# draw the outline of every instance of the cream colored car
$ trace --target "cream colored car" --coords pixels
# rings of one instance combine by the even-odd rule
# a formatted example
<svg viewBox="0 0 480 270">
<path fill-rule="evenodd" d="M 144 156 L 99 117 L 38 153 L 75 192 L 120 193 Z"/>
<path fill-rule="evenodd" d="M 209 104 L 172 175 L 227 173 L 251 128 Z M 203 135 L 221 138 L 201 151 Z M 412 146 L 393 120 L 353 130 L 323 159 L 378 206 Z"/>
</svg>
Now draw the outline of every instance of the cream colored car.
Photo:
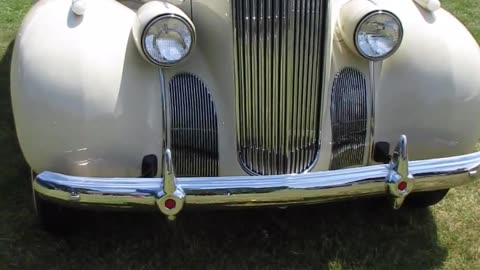
<svg viewBox="0 0 480 270">
<path fill-rule="evenodd" d="M 441 7 L 439 0 L 181 0 L 159 1 L 72 0 L 38 0 L 26 16 L 16 39 L 12 62 L 11 91 L 16 128 L 22 151 L 32 169 L 34 197 L 39 215 L 47 225 L 56 225 L 65 206 L 104 208 L 156 209 L 172 219 L 184 209 L 199 206 L 243 207 L 272 206 L 280 207 L 373 196 L 389 196 L 395 209 L 405 205 L 425 207 L 440 201 L 450 188 L 479 179 L 480 153 L 474 148 L 480 136 L 480 53 L 478 44 L 461 23 Z"/>
</svg>

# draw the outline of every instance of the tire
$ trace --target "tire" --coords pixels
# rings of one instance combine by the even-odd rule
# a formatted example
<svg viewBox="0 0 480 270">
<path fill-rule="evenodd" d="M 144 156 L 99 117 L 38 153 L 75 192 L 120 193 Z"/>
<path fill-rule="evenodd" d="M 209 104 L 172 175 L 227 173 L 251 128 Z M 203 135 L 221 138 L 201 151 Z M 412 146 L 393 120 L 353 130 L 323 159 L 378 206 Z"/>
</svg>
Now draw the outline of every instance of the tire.
<svg viewBox="0 0 480 270">
<path fill-rule="evenodd" d="M 43 199 L 34 192 L 33 198 L 35 210 L 37 218 L 38 223 L 42 229 L 51 233 L 61 233 L 59 234 L 67 233 L 71 230 L 72 226 L 72 215 L 70 212 L 75 209 L 67 209 L 61 206 L 51 202 Z"/>
<path fill-rule="evenodd" d="M 44 230 L 50 233 L 55 234 L 67 234 L 73 231 L 76 225 L 74 221 L 79 219 L 75 217 L 78 211 L 77 209 L 63 207 L 62 205 L 44 199 L 36 192 L 34 190 L 32 185 L 32 190 L 33 204 L 35 212 L 37 219 L 37 224 Z M 31 180 L 30 178 L 32 184 L 37 174 L 31 169 Z"/>
<path fill-rule="evenodd" d="M 426 208 L 430 206 L 434 205 L 442 201 L 447 194 L 449 190 L 450 189 L 444 189 L 446 190 L 441 190 L 425 192 L 414 193 L 409 195 L 406 199 L 405 202 L 405 206 L 409 208 Z"/>
</svg>

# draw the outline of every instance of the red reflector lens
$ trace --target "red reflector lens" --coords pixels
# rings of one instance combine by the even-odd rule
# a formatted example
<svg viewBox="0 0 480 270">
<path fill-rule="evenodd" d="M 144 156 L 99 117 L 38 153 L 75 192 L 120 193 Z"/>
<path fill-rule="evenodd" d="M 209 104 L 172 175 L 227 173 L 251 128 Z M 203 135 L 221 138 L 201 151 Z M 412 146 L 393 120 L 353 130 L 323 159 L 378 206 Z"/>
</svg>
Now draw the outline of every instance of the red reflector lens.
<svg viewBox="0 0 480 270">
<path fill-rule="evenodd" d="M 402 191 L 406 190 L 408 186 L 407 182 L 403 181 L 398 184 L 398 188 L 401 192 Z"/>
<path fill-rule="evenodd" d="M 167 199 L 165 202 L 165 207 L 169 209 L 172 209 L 176 207 L 176 201 L 172 199 Z"/>
</svg>

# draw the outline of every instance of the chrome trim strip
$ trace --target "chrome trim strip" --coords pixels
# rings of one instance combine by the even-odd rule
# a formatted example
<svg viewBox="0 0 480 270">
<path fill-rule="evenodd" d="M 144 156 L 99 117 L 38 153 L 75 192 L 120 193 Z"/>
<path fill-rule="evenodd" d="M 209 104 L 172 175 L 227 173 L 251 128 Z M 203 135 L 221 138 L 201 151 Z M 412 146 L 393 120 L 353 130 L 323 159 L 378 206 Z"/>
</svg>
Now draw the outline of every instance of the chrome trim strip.
<svg viewBox="0 0 480 270">
<path fill-rule="evenodd" d="M 391 174 L 395 172 L 405 177 L 405 172 L 415 178 L 415 192 L 436 190 L 450 188 L 471 182 L 480 178 L 480 152 L 470 154 L 452 157 L 409 162 L 405 155 L 403 164 L 378 165 L 295 175 L 286 175 L 264 176 L 176 178 L 176 185 L 185 193 L 185 206 L 237 206 L 248 207 L 274 205 L 308 204 L 333 201 L 358 197 L 390 194 L 397 199 L 397 194 L 391 193 L 389 186 L 392 182 Z M 100 178 L 69 176 L 51 172 L 43 172 L 36 177 L 33 186 L 36 192 L 44 198 L 77 205 L 95 206 L 126 207 L 135 207 L 149 206 L 153 209 L 157 204 L 157 195 L 164 189 L 163 178 Z"/>
<path fill-rule="evenodd" d="M 160 90 L 161 92 L 162 115 L 162 122 L 163 126 L 162 131 L 163 139 L 163 144 L 164 150 L 171 148 L 171 112 L 169 91 L 167 90 L 167 86 L 166 84 L 163 70 L 159 67 L 159 80 L 161 88 Z"/>
<path fill-rule="evenodd" d="M 315 164 L 320 146 L 321 94 L 323 84 L 322 80 L 325 22 L 328 1 L 294 0 L 232 0 L 235 68 L 236 107 L 237 115 L 237 147 L 240 164 L 251 175 L 269 175 L 291 173 L 301 173 L 309 170 Z"/>
<path fill-rule="evenodd" d="M 363 164 L 369 164 L 373 161 L 373 157 L 375 144 L 375 107 L 376 97 L 375 99 L 376 91 L 376 85 L 375 66 L 375 62 L 371 61 L 369 63 L 369 74 L 370 94 L 369 92 L 370 98 L 370 109 L 369 122 L 370 120 L 369 128 L 369 132 L 368 136 L 369 144 L 368 151 L 366 155 L 366 160 Z"/>
<path fill-rule="evenodd" d="M 183 207 L 185 200 L 185 194 L 177 182 L 174 171 L 174 166 L 171 151 L 171 135 L 172 131 L 171 116 L 171 112 L 170 93 L 166 86 L 164 74 L 162 69 L 159 69 L 159 77 L 161 89 L 162 118 L 163 128 L 163 148 L 164 154 L 162 158 L 162 163 L 163 181 L 162 188 L 157 190 L 154 196 L 155 200 L 155 204 L 162 213 L 163 213 L 171 220 L 175 220 L 175 215 L 179 213 Z M 171 200 L 175 201 L 175 207 L 169 208 L 166 203 L 167 200 Z"/>
</svg>

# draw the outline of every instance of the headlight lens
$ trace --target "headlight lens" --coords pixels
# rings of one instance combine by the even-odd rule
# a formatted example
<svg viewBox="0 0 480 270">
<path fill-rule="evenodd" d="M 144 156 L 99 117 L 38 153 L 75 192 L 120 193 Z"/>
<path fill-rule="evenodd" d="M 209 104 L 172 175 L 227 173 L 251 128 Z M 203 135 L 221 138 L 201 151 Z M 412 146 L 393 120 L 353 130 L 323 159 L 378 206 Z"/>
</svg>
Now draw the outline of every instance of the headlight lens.
<svg viewBox="0 0 480 270">
<path fill-rule="evenodd" d="M 143 36 L 143 49 L 147 57 L 155 64 L 163 66 L 171 66 L 183 60 L 191 51 L 194 41 L 194 30 L 192 25 L 182 18 L 174 15 L 163 15 L 151 21 L 145 29 Z"/>
<path fill-rule="evenodd" d="M 402 42 L 403 34 L 403 28 L 399 19 L 392 13 L 385 11 L 376 11 L 369 14 L 362 19 L 357 27 L 355 34 L 355 41 L 357 49 L 361 55 L 370 60 L 382 60 L 392 55 L 398 48 Z"/>
</svg>

